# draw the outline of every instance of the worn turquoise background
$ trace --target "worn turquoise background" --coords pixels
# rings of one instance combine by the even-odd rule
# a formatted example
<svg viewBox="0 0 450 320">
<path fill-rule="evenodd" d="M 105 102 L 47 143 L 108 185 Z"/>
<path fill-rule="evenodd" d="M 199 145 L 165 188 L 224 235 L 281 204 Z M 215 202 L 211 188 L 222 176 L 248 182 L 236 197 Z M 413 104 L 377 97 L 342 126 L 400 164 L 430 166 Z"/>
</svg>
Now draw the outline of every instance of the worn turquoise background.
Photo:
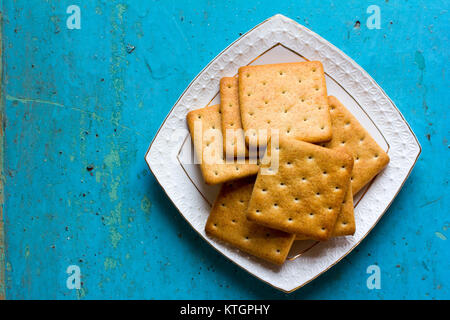
<svg viewBox="0 0 450 320">
<path fill-rule="evenodd" d="M 4 126 L 3 161 L 5 243 L 6 253 L 0 260 L 6 271 L 4 291 L 7 299 L 94 299 L 98 298 L 193 299 L 227 298 L 322 299 L 338 298 L 377 299 L 403 298 L 432 299 L 450 298 L 449 137 L 449 1 L 180 1 L 38 1 L 2 1 L 3 27 L 3 50 L 2 107 Z M 311 283 L 290 295 L 279 292 L 238 268 L 204 242 L 187 224 L 170 202 L 147 168 L 144 155 L 160 124 L 186 86 L 205 65 L 230 43 L 257 24 L 276 13 L 282 13 L 313 30 L 344 51 L 372 75 L 397 105 L 415 132 L 422 146 L 422 153 L 413 172 L 389 210 L 367 238 L 340 263 Z M 68 290 L 66 268 L 73 263 L 82 269 L 82 290 Z M 81 7 L 81 30 L 68 30 L 66 8 L 73 3 Z M 368 30 L 366 8 L 373 3 L 381 8 L 381 30 Z M 380 266 L 382 289 L 368 290 L 366 268 L 373 264 Z"/>
</svg>

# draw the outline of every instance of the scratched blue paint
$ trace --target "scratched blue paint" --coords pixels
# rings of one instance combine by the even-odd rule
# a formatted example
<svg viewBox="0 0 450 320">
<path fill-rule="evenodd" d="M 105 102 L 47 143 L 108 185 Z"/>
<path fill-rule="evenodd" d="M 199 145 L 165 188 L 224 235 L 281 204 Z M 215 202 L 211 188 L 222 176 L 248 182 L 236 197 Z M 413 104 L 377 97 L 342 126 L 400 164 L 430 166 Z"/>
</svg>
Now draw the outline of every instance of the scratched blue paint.
<svg viewBox="0 0 450 320">
<path fill-rule="evenodd" d="M 6 298 L 13 299 L 169 298 L 221 299 L 274 298 L 278 299 L 344 298 L 371 299 L 408 298 L 433 299 L 450 298 L 449 201 L 449 83 L 448 74 L 450 21 L 447 1 L 285 1 L 66 1 L 18 1 L 3 1 L 3 95 L 5 130 L 4 171 L 5 194 Z M 336 266 L 305 287 L 290 295 L 279 292 L 247 274 L 203 242 L 178 213 L 148 170 L 143 157 L 150 142 L 174 102 L 196 74 L 228 44 L 258 23 L 278 12 L 307 26 L 343 50 L 372 75 L 395 102 L 417 135 L 423 150 L 415 169 L 387 213 L 362 244 Z M 66 289 L 66 268 L 73 263 L 81 267 L 82 290 Z M 81 9 L 81 30 L 67 30 L 66 25 L 66 7 L 77 3 Z M 382 290 L 368 290 L 366 268 L 373 264 L 380 265 Z M 376 3 L 381 9 L 381 30 L 368 30 L 366 7 Z"/>
</svg>

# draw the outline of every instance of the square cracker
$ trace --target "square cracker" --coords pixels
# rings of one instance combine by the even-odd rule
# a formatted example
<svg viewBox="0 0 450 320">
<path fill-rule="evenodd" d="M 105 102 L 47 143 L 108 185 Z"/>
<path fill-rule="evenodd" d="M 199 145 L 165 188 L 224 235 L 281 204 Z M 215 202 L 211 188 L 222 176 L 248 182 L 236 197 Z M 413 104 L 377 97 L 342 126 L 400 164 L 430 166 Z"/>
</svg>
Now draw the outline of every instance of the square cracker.
<svg viewBox="0 0 450 320">
<path fill-rule="evenodd" d="M 350 186 L 349 189 L 347 191 L 339 213 L 332 233 L 332 237 L 342 236 L 353 235 L 356 230 L 353 201 L 353 194 Z M 295 240 L 306 240 L 310 238 L 302 235 L 297 235 Z M 350 185 L 350 181 L 347 183 Z"/>
<path fill-rule="evenodd" d="M 323 145 L 328 148 L 345 147 L 345 149 L 353 155 L 354 159 L 354 165 L 351 177 L 352 189 L 354 195 L 365 185 L 375 177 L 380 171 L 386 167 L 390 160 L 387 154 L 376 142 L 358 121 L 342 104 L 338 99 L 333 96 L 329 96 L 328 100 L 329 102 L 332 125 L 333 136 L 331 140 Z"/>
<path fill-rule="evenodd" d="M 219 105 L 216 105 L 194 110 L 188 113 L 187 117 L 187 121 L 197 157 L 201 161 L 200 168 L 206 184 L 213 185 L 256 174 L 259 168 L 257 164 L 248 163 L 248 160 L 242 159 L 238 161 L 229 160 L 225 161 L 223 155 L 223 141 L 221 127 L 221 118 Z"/>
<path fill-rule="evenodd" d="M 308 62 L 288 63 L 253 66 L 247 66 L 239 68 L 239 101 L 243 128 L 248 134 L 250 130 L 256 130 L 252 134 L 256 135 L 254 140 L 246 134 L 246 143 L 253 145 L 266 145 L 266 140 L 258 130 L 268 131 L 266 135 L 270 136 L 270 130 L 278 129 L 280 137 L 284 136 L 314 143 L 328 141 L 332 137 L 330 115 L 328 105 L 326 83 L 322 64 L 317 61 Z"/>
<path fill-rule="evenodd" d="M 343 151 L 330 149 L 293 139 L 280 138 L 278 148 L 271 146 L 273 142 L 269 143 L 263 163 L 257 177 L 247 213 L 249 219 L 265 226 L 291 233 L 303 235 L 311 239 L 326 240 L 331 236 L 346 193 L 349 186 L 349 180 L 353 165 L 353 158 Z M 272 165 L 278 161 L 278 169 Z M 268 174 L 271 167 L 273 174 Z M 264 174 L 266 167 L 268 172 Z"/>
<path fill-rule="evenodd" d="M 239 248 L 244 251 L 273 263 L 280 264 L 284 262 L 292 244 L 294 239 L 294 235 L 262 226 L 247 220 L 246 211 L 255 181 L 255 177 L 249 177 L 224 184 L 214 204 L 205 227 L 206 233 Z"/>
<path fill-rule="evenodd" d="M 339 214 L 333 230 L 332 237 L 341 236 L 352 235 L 355 233 L 356 229 L 354 213 L 353 195 L 351 185 L 347 191 L 343 202 L 341 206 L 341 210 Z M 348 184 L 350 185 L 350 180 Z"/>
<path fill-rule="evenodd" d="M 224 152 L 225 155 L 232 158 L 237 157 L 245 157 L 248 152 L 247 151 L 241 120 L 239 102 L 238 77 L 223 77 L 220 81 L 220 107 L 222 118 L 222 129 Z"/>
</svg>

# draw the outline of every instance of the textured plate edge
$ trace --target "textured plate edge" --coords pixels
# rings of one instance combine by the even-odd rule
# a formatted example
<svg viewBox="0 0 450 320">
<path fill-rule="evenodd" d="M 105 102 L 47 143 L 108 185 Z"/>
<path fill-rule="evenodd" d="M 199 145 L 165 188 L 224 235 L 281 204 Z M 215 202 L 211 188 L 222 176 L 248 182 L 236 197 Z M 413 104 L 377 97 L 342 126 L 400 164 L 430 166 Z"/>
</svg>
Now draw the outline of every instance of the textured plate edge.
<svg viewBox="0 0 450 320">
<path fill-rule="evenodd" d="M 408 179 L 412 171 L 415 166 L 422 151 L 422 148 L 413 130 L 401 112 L 379 84 L 360 66 L 351 58 L 341 50 L 327 40 L 308 28 L 291 19 L 280 14 L 276 14 L 258 24 L 231 43 L 212 59 L 192 80 L 176 101 L 168 113 L 161 125 L 158 129 L 145 154 L 144 159 L 156 180 L 172 203 L 181 215 L 196 232 L 219 253 L 236 265 L 259 280 L 266 283 L 272 287 L 286 293 L 291 293 L 301 288 L 316 279 L 334 266 L 350 253 L 362 242 L 378 223 L 390 207 Z M 334 49 L 351 64 L 354 68 L 358 70 L 375 85 L 394 108 L 408 128 L 418 147 L 415 158 L 407 174 L 387 206 L 370 228 L 354 245 L 337 260 L 312 278 L 298 286 L 291 289 L 287 289 L 279 287 L 259 277 L 242 266 L 232 259 L 227 256 L 214 246 L 211 241 L 198 231 L 194 227 L 173 201 L 159 181 L 157 176 L 153 170 L 150 161 L 148 161 L 148 156 L 155 141 L 160 131 L 171 114 L 181 99 L 203 72 L 226 51 L 251 32 L 267 22 L 275 19 L 280 19 L 286 22 L 293 23 L 324 41 L 326 44 Z"/>
</svg>

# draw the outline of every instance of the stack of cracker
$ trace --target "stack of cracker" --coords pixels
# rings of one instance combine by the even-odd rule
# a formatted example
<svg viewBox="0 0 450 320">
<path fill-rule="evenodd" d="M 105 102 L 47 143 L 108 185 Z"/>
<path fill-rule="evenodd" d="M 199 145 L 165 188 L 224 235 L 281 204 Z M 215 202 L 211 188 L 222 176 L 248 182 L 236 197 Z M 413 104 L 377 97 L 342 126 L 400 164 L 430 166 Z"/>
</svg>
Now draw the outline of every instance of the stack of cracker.
<svg viewBox="0 0 450 320">
<path fill-rule="evenodd" d="M 222 77 L 220 84 L 221 104 L 192 111 L 186 117 L 204 180 L 208 184 L 223 184 L 211 211 L 205 227 L 207 234 L 230 244 L 246 252 L 276 264 L 284 263 L 294 240 L 312 239 L 324 242 L 332 237 L 353 235 L 356 229 L 354 213 L 353 196 L 388 164 L 389 157 L 350 112 L 334 97 L 327 95 L 325 76 L 322 64 L 318 61 L 240 67 L 238 77 Z M 252 150 L 263 151 L 263 159 L 253 158 Z"/>
</svg>

